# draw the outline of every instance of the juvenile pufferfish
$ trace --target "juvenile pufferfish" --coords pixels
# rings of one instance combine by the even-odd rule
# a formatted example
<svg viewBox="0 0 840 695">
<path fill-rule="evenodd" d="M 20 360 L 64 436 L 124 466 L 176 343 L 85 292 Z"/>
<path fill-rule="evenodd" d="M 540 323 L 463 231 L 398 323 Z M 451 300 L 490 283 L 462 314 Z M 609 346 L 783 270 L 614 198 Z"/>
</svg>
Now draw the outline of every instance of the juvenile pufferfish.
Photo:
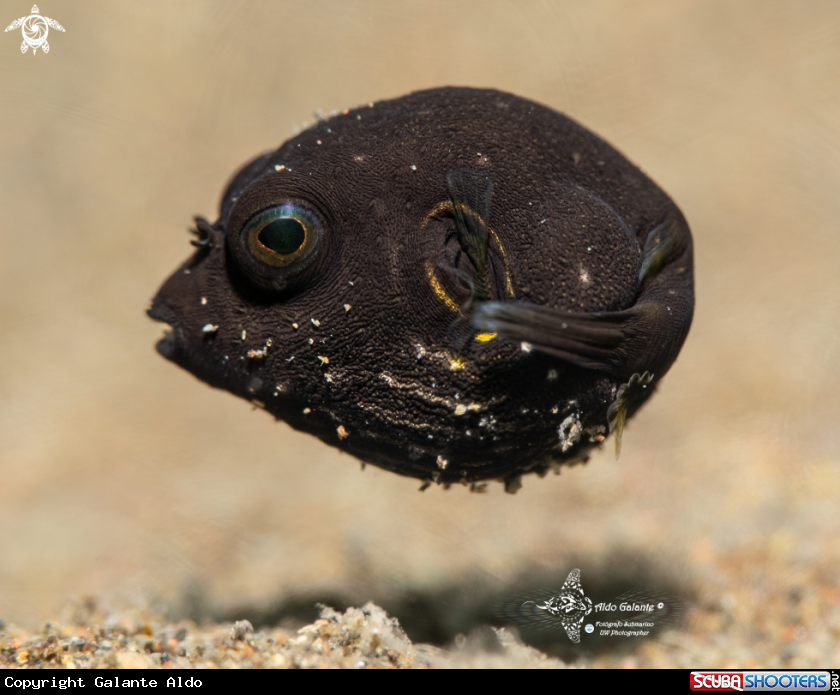
<svg viewBox="0 0 840 695">
<path fill-rule="evenodd" d="M 250 400 L 291 425 L 368 462 L 403 475 L 446 484 L 498 478 L 514 489 L 521 474 L 581 460 L 611 432 L 619 439 L 624 422 L 647 399 L 676 358 L 689 329 L 694 307 L 692 241 L 684 216 L 664 192 L 611 146 L 567 117 L 534 102 L 493 90 L 438 88 L 336 114 L 242 167 L 227 186 L 215 224 L 196 217 L 196 251 L 162 286 L 148 314 L 172 327 L 158 345 L 158 352 L 206 382 Z"/>
</svg>

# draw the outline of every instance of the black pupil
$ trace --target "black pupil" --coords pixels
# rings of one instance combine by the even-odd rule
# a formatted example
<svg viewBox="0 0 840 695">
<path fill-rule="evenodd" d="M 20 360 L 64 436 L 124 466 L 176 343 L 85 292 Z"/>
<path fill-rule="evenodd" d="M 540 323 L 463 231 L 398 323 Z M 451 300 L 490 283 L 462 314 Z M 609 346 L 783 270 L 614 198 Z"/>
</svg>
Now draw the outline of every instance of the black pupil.
<svg viewBox="0 0 840 695">
<path fill-rule="evenodd" d="M 288 255 L 298 250 L 303 244 L 305 240 L 305 231 L 303 225 L 297 220 L 290 218 L 282 218 L 274 221 L 265 226 L 258 234 L 258 238 L 261 244 L 279 254 Z"/>
</svg>

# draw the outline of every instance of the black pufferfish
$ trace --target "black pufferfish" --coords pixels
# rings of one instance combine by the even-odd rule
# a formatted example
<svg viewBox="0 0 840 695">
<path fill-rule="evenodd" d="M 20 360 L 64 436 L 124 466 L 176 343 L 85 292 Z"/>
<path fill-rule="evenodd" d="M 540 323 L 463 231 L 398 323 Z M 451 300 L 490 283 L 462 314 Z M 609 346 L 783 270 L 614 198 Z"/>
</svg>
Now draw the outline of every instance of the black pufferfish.
<svg viewBox="0 0 840 695">
<path fill-rule="evenodd" d="M 649 396 L 675 360 L 689 330 L 694 306 L 692 240 L 685 218 L 668 196 L 614 148 L 569 118 L 534 102 L 494 90 L 439 88 L 346 111 L 326 119 L 243 166 L 226 187 L 215 223 L 196 217 L 196 252 L 162 285 L 148 313 L 172 328 L 157 346 L 161 354 L 209 384 L 241 396 L 291 425 L 378 467 L 441 484 L 500 479 L 513 491 L 522 475 L 581 461 L 612 432 L 618 441 L 625 422 Z"/>
</svg>

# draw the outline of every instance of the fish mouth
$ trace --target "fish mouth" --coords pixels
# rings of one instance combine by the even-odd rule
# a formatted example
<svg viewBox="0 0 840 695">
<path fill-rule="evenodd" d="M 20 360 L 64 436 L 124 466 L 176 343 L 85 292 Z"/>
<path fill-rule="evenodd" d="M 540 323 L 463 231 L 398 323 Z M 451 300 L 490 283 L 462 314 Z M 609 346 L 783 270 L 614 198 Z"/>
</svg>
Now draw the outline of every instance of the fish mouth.
<svg viewBox="0 0 840 695">
<path fill-rule="evenodd" d="M 153 320 L 167 325 L 163 336 L 156 344 L 156 349 L 161 356 L 171 361 L 175 361 L 177 355 L 180 351 L 181 346 L 176 333 L 176 316 L 174 311 L 166 305 L 157 301 L 153 301 L 152 305 L 146 312 L 149 317 Z"/>
</svg>

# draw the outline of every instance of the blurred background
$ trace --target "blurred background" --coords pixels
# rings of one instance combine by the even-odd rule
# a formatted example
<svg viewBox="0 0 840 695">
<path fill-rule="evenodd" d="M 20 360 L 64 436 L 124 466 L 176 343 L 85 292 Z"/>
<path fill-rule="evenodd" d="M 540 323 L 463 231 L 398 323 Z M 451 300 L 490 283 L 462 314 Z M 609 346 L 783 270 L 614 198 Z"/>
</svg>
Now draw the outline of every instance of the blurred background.
<svg viewBox="0 0 840 695">
<path fill-rule="evenodd" d="M 221 620 L 245 615 L 264 622 L 307 616 L 315 601 L 358 604 L 372 598 L 399 617 L 414 640 L 446 643 L 481 622 L 493 598 L 534 585 L 560 585 L 571 568 L 581 567 L 585 592 L 600 600 L 631 585 L 657 586 L 685 598 L 693 607 L 676 637 L 624 645 L 624 663 L 676 663 L 698 645 L 719 649 L 703 665 L 819 665 L 840 659 L 840 375 L 835 368 L 840 354 L 840 5 L 829 1 L 504 2 L 493 0 L 217 2 L 43 2 L 39 11 L 66 27 L 49 33 L 50 52 L 20 55 L 20 29 L 0 36 L 0 617 L 28 627 L 53 618 L 73 597 L 115 607 L 147 605 L 174 617 Z M 186 230 L 194 213 L 214 218 L 224 181 L 245 159 L 279 144 L 324 112 L 442 85 L 493 87 L 547 104 L 581 122 L 624 152 L 676 200 L 692 226 L 696 248 L 697 313 L 683 352 L 656 395 L 626 429 L 619 461 L 610 443 L 587 464 L 541 479 L 530 476 L 515 496 L 493 482 L 482 496 L 464 488 L 417 490 L 419 483 L 359 463 L 178 369 L 154 352 L 162 329 L 143 313 L 158 286 L 191 251 Z M 2 27 L 29 13 L 31 0 L 1 0 Z"/>
</svg>

